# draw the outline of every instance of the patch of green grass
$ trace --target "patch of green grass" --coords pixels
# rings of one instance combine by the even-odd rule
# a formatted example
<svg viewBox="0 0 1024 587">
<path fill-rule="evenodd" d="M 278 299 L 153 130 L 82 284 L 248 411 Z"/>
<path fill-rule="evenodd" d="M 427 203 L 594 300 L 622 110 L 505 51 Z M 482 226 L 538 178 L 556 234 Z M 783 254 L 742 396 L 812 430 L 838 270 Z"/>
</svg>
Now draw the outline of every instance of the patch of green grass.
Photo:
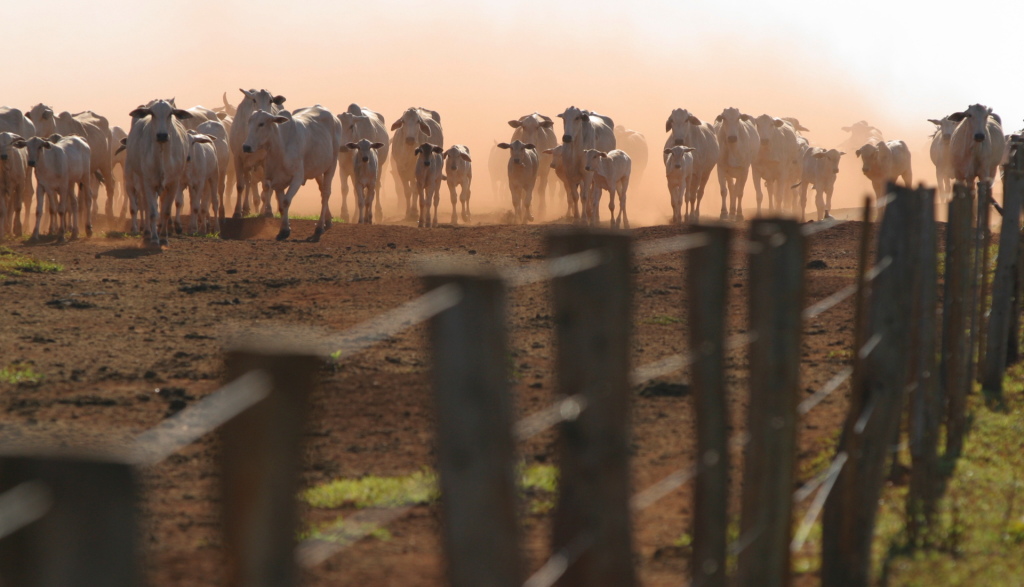
<svg viewBox="0 0 1024 587">
<path fill-rule="evenodd" d="M 394 537 L 387 529 L 374 523 L 356 523 L 350 522 L 346 523 L 343 517 L 338 517 L 330 522 L 310 527 L 306 530 L 299 533 L 298 541 L 313 539 L 338 544 L 348 544 L 368 536 L 383 541 L 389 541 Z"/>
<path fill-rule="evenodd" d="M 141 233 L 133 233 L 121 231 L 108 231 L 100 234 L 101 237 L 111 239 L 141 239 Z"/>
<path fill-rule="evenodd" d="M 650 319 L 642 320 L 644 324 L 660 325 L 664 326 L 683 323 L 683 319 L 668 315 L 657 315 Z"/>
<path fill-rule="evenodd" d="M 0 370 L 0 382 L 16 385 L 27 386 L 35 386 L 42 382 L 44 376 L 36 371 L 31 364 L 25 363 L 12 363 Z"/>
<path fill-rule="evenodd" d="M 7 247 L 0 246 L 0 276 L 18 276 L 24 273 L 40 273 L 57 272 L 63 270 L 63 266 L 51 261 L 41 261 L 32 257 L 19 254 Z"/>
<path fill-rule="evenodd" d="M 843 361 L 848 361 L 852 359 L 853 354 L 851 350 L 847 349 L 842 349 L 838 350 L 833 350 L 828 352 L 827 359 L 837 359 Z"/>
</svg>

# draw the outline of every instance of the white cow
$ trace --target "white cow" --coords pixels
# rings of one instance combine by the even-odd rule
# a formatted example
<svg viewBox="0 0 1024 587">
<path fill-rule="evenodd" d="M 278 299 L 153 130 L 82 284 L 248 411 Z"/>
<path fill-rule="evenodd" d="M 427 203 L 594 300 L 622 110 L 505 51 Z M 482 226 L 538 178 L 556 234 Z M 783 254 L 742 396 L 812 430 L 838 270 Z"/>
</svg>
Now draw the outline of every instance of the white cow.
<svg viewBox="0 0 1024 587">
<path fill-rule="evenodd" d="M 0 133 L 0 241 L 4 238 L 7 230 L 11 230 L 14 236 L 22 236 L 22 227 L 21 212 L 24 206 L 27 215 L 31 203 L 32 189 L 31 172 L 27 162 L 27 155 L 24 149 L 14 148 L 14 143 L 23 139 L 20 135 L 6 131 Z M 28 220 L 26 215 L 26 225 Z"/>
<path fill-rule="evenodd" d="M 111 147 L 113 150 L 111 161 L 112 173 L 115 186 L 115 197 L 120 196 L 122 199 L 119 215 L 122 219 L 126 217 L 129 205 L 127 192 L 125 188 L 124 179 L 124 172 L 125 152 L 122 141 L 127 139 L 128 134 L 122 127 L 114 125 L 111 129 L 112 143 Z"/>
<path fill-rule="evenodd" d="M 228 181 L 234 177 L 229 142 L 229 133 L 222 121 L 206 121 L 197 127 L 197 133 L 205 135 L 213 141 L 211 144 L 217 160 L 218 176 L 217 185 L 218 207 L 212 211 L 219 219 L 224 219 L 225 213 Z"/>
<path fill-rule="evenodd" d="M 48 201 L 51 212 L 50 233 L 56 223 L 51 213 L 56 209 L 59 223 L 59 240 L 64 241 L 64 234 L 70 230 L 73 239 L 79 236 L 79 216 L 84 215 L 87 235 L 92 235 L 90 177 L 90 147 L 83 138 L 76 136 L 62 137 L 57 133 L 48 138 L 33 137 L 27 140 L 20 138 L 13 143 L 13 147 L 26 149 L 27 165 L 35 169 L 37 189 L 37 201 L 36 222 L 31 241 L 38 240 L 40 224 L 44 207 L 44 198 Z M 77 184 L 78 190 L 77 197 L 74 190 Z"/>
<path fill-rule="evenodd" d="M 720 151 L 717 167 L 717 171 L 722 200 L 721 219 L 730 219 L 743 220 L 742 199 L 751 165 L 758 154 L 759 147 L 759 138 L 753 117 L 742 113 L 736 108 L 731 107 L 725 109 L 716 119 L 714 127 Z M 727 210 L 726 201 L 727 194 L 729 198 L 729 205 Z"/>
<path fill-rule="evenodd" d="M 800 155 L 800 148 L 795 129 L 784 120 L 764 114 L 754 119 L 760 142 L 758 153 L 752 164 L 752 173 L 756 196 L 758 213 L 760 216 L 763 198 L 761 183 L 763 179 L 769 198 L 769 209 L 775 211 L 781 210 L 786 193 L 791 192 L 793 165 Z"/>
<path fill-rule="evenodd" d="M 379 151 L 387 148 L 383 142 L 372 142 L 364 138 L 357 142 L 350 142 L 345 145 L 347 151 L 341 153 L 341 158 L 345 160 L 345 153 L 351 153 L 353 161 L 352 178 L 358 210 L 358 223 L 373 224 L 373 204 L 375 197 L 379 197 L 378 190 L 380 183 L 380 162 L 378 156 Z M 343 185 L 346 180 L 342 178 Z"/>
<path fill-rule="evenodd" d="M 796 133 L 798 150 L 796 159 L 791 164 L 789 173 L 787 176 L 791 182 L 803 178 L 804 156 L 811 148 L 809 141 L 793 128 Z M 796 185 L 785 189 L 784 208 L 793 212 L 800 222 L 804 222 L 805 216 L 805 211 L 804 207 L 800 207 L 800 195 Z M 793 125 L 787 120 L 787 124 Z"/>
<path fill-rule="evenodd" d="M 233 158 L 237 197 L 233 217 L 240 218 L 251 211 L 272 216 L 269 199 L 270 192 L 265 183 L 263 162 L 267 154 L 260 150 L 250 153 L 243 152 L 243 146 L 248 136 L 249 119 L 254 112 L 261 111 L 276 114 L 281 111 L 282 105 L 286 100 L 285 96 L 275 95 L 265 89 L 248 91 L 240 89 L 245 97 L 238 106 L 231 125 L 229 135 L 229 144 Z M 258 187 L 262 184 L 265 192 L 260 194 Z M 250 201 L 254 204 L 250 208 Z"/>
<path fill-rule="evenodd" d="M 672 146 L 674 147 L 664 149 L 663 154 L 665 159 L 667 179 L 673 213 L 672 224 L 678 224 L 689 220 L 697 221 L 695 191 L 689 189 L 689 182 L 695 181 L 693 171 L 693 147 Z M 686 204 L 685 216 L 680 210 L 685 200 Z M 692 194 L 694 199 L 687 199 Z"/>
<path fill-rule="evenodd" d="M 707 182 L 720 157 L 720 146 L 717 140 L 714 127 L 710 124 L 702 121 L 685 109 L 677 109 L 673 110 L 666 122 L 666 132 L 670 133 L 664 147 L 665 152 L 675 146 L 691 147 L 695 149 L 691 170 L 692 176 L 687 183 L 687 202 L 694 202 L 694 208 L 688 219 L 694 222 L 699 222 L 699 208 Z M 663 156 L 667 163 L 668 154 Z"/>
<path fill-rule="evenodd" d="M 511 151 L 507 166 L 508 182 L 511 193 L 515 219 L 516 223 L 525 224 L 533 219 L 530 209 L 532 201 L 532 197 L 538 171 L 539 159 L 535 145 L 516 140 L 511 143 L 499 143 L 497 147 Z M 570 141 L 563 145 L 563 156 L 565 149 L 569 149 Z"/>
<path fill-rule="evenodd" d="M 850 151 L 870 142 L 885 141 L 882 132 L 865 121 L 861 120 L 850 126 L 842 127 L 842 131 L 852 133 L 846 140 L 837 147 L 839 150 Z"/>
<path fill-rule="evenodd" d="M 319 105 L 298 109 L 293 113 L 282 111 L 276 115 L 262 110 L 254 113 L 249 120 L 247 138 L 242 148 L 244 154 L 265 150 L 264 170 L 266 180 L 275 193 L 282 220 L 277 240 L 286 240 L 290 235 L 289 211 L 292 200 L 301 186 L 309 179 L 316 179 L 321 195 L 321 212 L 313 237 L 315 242 L 330 226 L 329 200 L 341 145 L 341 124 L 331 112 Z"/>
<path fill-rule="evenodd" d="M 376 167 L 377 177 L 373 192 L 376 197 L 376 209 L 380 220 L 384 220 L 381 202 L 381 173 L 388 159 L 390 142 L 383 115 L 366 108 L 362 108 L 357 104 L 351 104 L 346 111 L 338 115 L 342 128 L 342 146 L 339 157 L 339 168 L 342 202 L 341 217 L 344 222 L 350 221 L 347 203 L 349 177 L 352 178 L 353 188 L 357 180 L 354 176 L 357 158 L 365 156 L 350 150 L 346 144 L 357 143 L 364 139 L 372 143 L 379 143 L 383 146 L 373 150 L 378 160 Z"/>
<path fill-rule="evenodd" d="M 446 171 L 446 179 L 450 192 L 452 207 L 451 225 L 458 225 L 458 216 L 456 212 L 457 201 L 461 202 L 462 217 L 464 222 L 470 222 L 470 213 L 469 204 L 471 195 L 472 171 L 472 161 L 469 148 L 463 145 L 454 145 L 442 153 L 442 159 L 446 161 L 445 165 Z M 457 194 L 457 189 L 462 191 Z"/>
<path fill-rule="evenodd" d="M 439 203 L 439 192 L 443 174 L 443 167 L 442 148 L 427 142 L 424 142 L 412 152 L 417 156 L 415 171 L 416 188 L 419 202 L 419 212 L 418 227 L 424 227 L 437 226 L 437 210 Z M 432 206 L 434 211 L 432 217 L 431 213 Z"/>
<path fill-rule="evenodd" d="M 400 184 L 399 191 L 406 198 L 406 219 L 410 220 L 418 217 L 422 225 L 423 214 L 417 215 L 417 199 L 413 194 L 419 194 L 417 177 L 420 172 L 417 165 L 418 157 L 416 151 L 421 146 L 426 143 L 439 147 L 443 150 L 443 132 L 441 126 L 440 115 L 436 112 L 422 108 L 408 108 L 390 128 L 394 133 L 391 144 L 393 160 Z"/>
<path fill-rule="evenodd" d="M 632 162 L 631 182 L 638 186 L 642 180 L 644 172 L 649 161 L 649 149 L 648 144 L 644 135 L 634 130 L 628 129 L 622 125 L 615 125 L 614 132 L 617 147 L 628 154 Z"/>
<path fill-rule="evenodd" d="M 539 198 L 538 213 L 543 217 L 546 211 L 547 192 L 551 173 L 551 160 L 550 155 L 545 155 L 543 151 L 554 148 L 558 143 L 552 119 L 537 112 L 523 116 L 516 120 L 512 120 L 507 123 L 515 129 L 512 136 L 511 141 L 519 140 L 524 143 L 534 144 L 539 152 L 539 166 L 535 190 Z M 499 161 L 503 162 L 503 158 L 499 156 Z M 504 169 L 503 163 L 500 169 Z"/>
<path fill-rule="evenodd" d="M 191 217 L 190 222 L 190 231 L 194 234 L 200 231 L 203 234 L 219 232 L 220 189 L 221 177 L 217 154 L 214 144 L 216 139 L 207 135 L 189 132 L 188 136 L 189 146 L 186 168 L 186 181 L 189 189 Z M 213 214 L 207 219 L 212 204 Z"/>
<path fill-rule="evenodd" d="M 799 207 L 801 211 L 801 220 L 803 220 L 803 211 L 806 207 L 807 193 L 808 188 L 813 185 L 815 189 L 816 220 L 830 218 L 831 201 L 838 172 L 840 159 L 845 153 L 835 149 L 828 150 L 821 148 L 813 147 L 804 152 L 801 180 L 794 188 L 799 187 Z"/>
<path fill-rule="evenodd" d="M 877 201 L 885 195 L 886 184 L 901 176 L 905 187 L 910 188 L 912 183 L 911 154 L 905 142 L 897 141 L 885 141 L 869 142 L 855 152 L 856 156 L 862 159 L 862 170 L 865 176 L 871 180 Z"/>
<path fill-rule="evenodd" d="M 958 123 L 952 135 L 949 149 L 950 157 L 956 180 L 973 187 L 974 181 L 991 183 L 996 176 L 999 164 L 1002 158 L 1005 142 L 1000 119 L 990 108 L 976 103 L 964 111 L 948 115 L 949 119 Z"/>
<path fill-rule="evenodd" d="M 930 150 L 930 157 L 936 169 L 936 183 L 939 195 L 944 196 L 950 194 L 952 190 L 952 185 L 955 175 L 950 157 L 950 146 L 952 135 L 958 123 L 947 116 L 940 119 L 927 119 L 937 127 L 931 137 Z"/>
<path fill-rule="evenodd" d="M 571 106 L 557 116 L 563 120 L 562 157 L 565 177 L 564 184 L 567 195 L 568 214 L 578 221 L 587 221 L 586 217 L 581 218 L 579 204 L 582 198 L 583 215 L 591 209 L 586 200 L 591 193 L 592 173 L 586 171 L 585 150 L 592 149 L 608 152 L 615 149 L 614 123 L 610 118 Z M 529 215 L 528 220 L 534 219 Z"/>
<path fill-rule="evenodd" d="M 632 164 L 630 157 L 625 151 L 617 149 L 606 153 L 598 150 L 587 150 L 586 155 L 586 163 L 585 170 L 593 173 L 593 186 L 591 195 L 589 199 L 591 203 L 590 219 L 592 227 L 599 224 L 599 204 L 603 190 L 608 190 L 609 196 L 610 224 L 612 228 L 629 228 L 628 216 L 626 212 L 627 191 L 630 180 Z M 615 213 L 615 198 L 618 192 L 620 209 L 618 217 Z"/>
</svg>

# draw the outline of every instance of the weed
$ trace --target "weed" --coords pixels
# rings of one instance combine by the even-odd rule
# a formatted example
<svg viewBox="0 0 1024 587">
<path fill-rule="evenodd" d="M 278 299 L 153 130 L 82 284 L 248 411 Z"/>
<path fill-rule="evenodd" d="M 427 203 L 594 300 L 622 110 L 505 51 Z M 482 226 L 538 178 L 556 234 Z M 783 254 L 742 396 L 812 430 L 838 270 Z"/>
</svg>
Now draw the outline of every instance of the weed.
<svg viewBox="0 0 1024 587">
<path fill-rule="evenodd" d="M 644 324 L 648 324 L 665 326 L 675 324 L 679 324 L 685 322 L 682 319 L 668 315 L 657 315 L 652 318 L 643 321 Z"/>
<path fill-rule="evenodd" d="M 0 382 L 16 385 L 25 386 L 35 386 L 42 382 L 44 376 L 34 370 L 33 365 L 26 363 L 13 363 L 0 370 Z"/>
<path fill-rule="evenodd" d="M 385 528 L 374 523 L 365 522 L 361 523 L 345 522 L 342 516 L 329 522 L 316 526 L 312 526 L 298 535 L 298 540 L 318 540 L 338 544 L 348 544 L 368 536 L 386 542 L 392 539 L 391 533 Z"/>
<path fill-rule="evenodd" d="M 834 350 L 828 352 L 827 359 L 837 359 L 841 361 L 848 361 L 852 359 L 853 354 L 851 350 L 846 349 Z"/>
<path fill-rule="evenodd" d="M 38 273 L 57 272 L 63 270 L 63 266 L 52 261 L 41 261 L 32 257 L 21 255 L 9 248 L 0 246 L 0 275 L 18 276 L 24 273 Z"/>
</svg>

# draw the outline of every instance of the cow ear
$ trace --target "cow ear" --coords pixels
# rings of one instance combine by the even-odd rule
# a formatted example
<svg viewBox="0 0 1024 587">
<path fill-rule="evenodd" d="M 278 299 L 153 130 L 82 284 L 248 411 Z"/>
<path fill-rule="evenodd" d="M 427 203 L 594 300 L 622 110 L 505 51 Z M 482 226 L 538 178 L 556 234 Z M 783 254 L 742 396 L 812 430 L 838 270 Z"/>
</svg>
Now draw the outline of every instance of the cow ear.
<svg viewBox="0 0 1024 587">
<path fill-rule="evenodd" d="M 702 124 L 702 122 L 696 117 L 691 115 L 689 119 L 688 118 L 688 122 L 692 125 L 698 126 Z"/>
<path fill-rule="evenodd" d="M 43 143 L 44 148 L 49 149 L 51 149 L 53 145 L 53 143 L 48 140 L 44 140 Z"/>
<path fill-rule="evenodd" d="M 563 119 L 564 121 L 564 113 L 559 113 L 561 114 L 557 114 L 556 116 Z"/>
<path fill-rule="evenodd" d="M 607 158 L 608 156 L 606 153 L 602 152 L 598 152 L 599 157 L 603 158 Z"/>
<path fill-rule="evenodd" d="M 813 158 L 818 159 L 824 158 L 828 155 L 826 153 L 820 152 L 819 153 L 815 153 L 813 156 Z"/>
<path fill-rule="evenodd" d="M 516 120 L 511 120 L 507 123 L 513 128 L 520 128 L 522 125 L 520 121 Z"/>
<path fill-rule="evenodd" d="M 686 147 L 688 148 L 684 148 L 683 151 L 685 153 L 696 151 L 696 149 L 694 148 Z"/>
<path fill-rule="evenodd" d="M 186 110 L 178 109 L 173 109 L 172 113 L 174 117 L 180 120 L 193 118 L 193 114 Z"/>
<path fill-rule="evenodd" d="M 351 149 L 356 149 L 358 148 L 358 144 L 354 142 L 350 142 L 345 145 L 346 148 Z"/>
<path fill-rule="evenodd" d="M 447 158 L 448 154 L 448 152 L 444 152 L 442 155 L 442 159 L 445 160 Z"/>
<path fill-rule="evenodd" d="M 782 127 L 785 123 L 786 122 L 781 119 L 775 118 L 773 121 L 774 127 L 778 128 Z"/>
<path fill-rule="evenodd" d="M 663 154 L 668 155 L 672 153 L 672 150 L 670 149 L 664 149 Z"/>
<path fill-rule="evenodd" d="M 415 155 L 419 155 L 421 151 L 421 149 L 420 148 L 416 148 L 414 151 L 414 153 Z"/>
<path fill-rule="evenodd" d="M 461 158 L 465 161 L 469 162 L 473 162 L 469 154 L 465 153 L 460 153 L 460 158 Z"/>
<path fill-rule="evenodd" d="M 966 117 L 966 113 L 962 112 L 955 112 L 955 113 L 948 115 L 947 118 L 948 119 L 955 122 L 960 122 Z"/>
<path fill-rule="evenodd" d="M 273 101 L 274 104 L 281 105 L 286 101 L 286 97 L 283 96 L 283 95 L 279 95 L 274 97 L 272 101 Z"/>
<path fill-rule="evenodd" d="M 222 121 L 226 119 L 229 115 L 225 112 L 217 112 L 217 118 Z"/>
<path fill-rule="evenodd" d="M 841 127 L 841 130 L 845 132 L 852 132 L 852 128 L 847 126 L 848 127 Z"/>
<path fill-rule="evenodd" d="M 427 136 L 431 136 L 431 132 L 430 128 L 425 122 L 421 121 L 419 123 L 419 127 L 422 132 Z"/>
<path fill-rule="evenodd" d="M 246 98 L 251 97 L 250 93 L 247 91 L 243 89 L 239 88 L 239 90 Z"/>
<path fill-rule="evenodd" d="M 381 148 L 384 147 L 384 144 L 379 142 L 375 142 L 370 145 L 371 148 L 376 150 Z"/>
<path fill-rule="evenodd" d="M 27 145 L 26 141 L 23 139 L 19 140 L 14 141 L 11 145 L 16 148 L 25 148 Z"/>
<path fill-rule="evenodd" d="M 541 152 L 544 154 L 553 154 L 554 149 L 547 149 Z"/>
<path fill-rule="evenodd" d="M 941 121 L 936 119 L 928 119 L 928 122 L 930 122 L 936 125 L 941 125 Z"/>
<path fill-rule="evenodd" d="M 724 119 L 725 118 L 721 115 L 718 115 L 715 120 L 717 122 L 722 122 Z"/>
<path fill-rule="evenodd" d="M 536 150 L 536 146 L 535 145 L 531 143 L 526 143 L 528 144 L 524 145 L 524 148 L 534 150 Z"/>
<path fill-rule="evenodd" d="M 507 143 L 501 143 L 497 144 L 497 147 L 503 149 L 509 149 L 510 147 L 511 146 Z"/>
<path fill-rule="evenodd" d="M 845 152 L 841 152 L 840 150 L 839 155 L 842 156 L 847 154 Z"/>
<path fill-rule="evenodd" d="M 137 108 L 130 112 L 128 116 L 134 117 L 138 117 L 140 118 L 151 115 L 152 111 L 147 108 Z"/>
<path fill-rule="evenodd" d="M 46 139 L 49 141 L 53 143 L 59 142 L 63 137 L 60 133 L 55 133 Z"/>
<path fill-rule="evenodd" d="M 540 126 L 543 128 L 551 128 L 555 125 L 554 124 L 552 120 L 548 119 L 541 122 Z"/>
<path fill-rule="evenodd" d="M 392 131 L 396 130 L 401 127 L 402 127 L 403 123 L 403 119 L 399 119 L 392 124 L 391 129 Z"/>
<path fill-rule="evenodd" d="M 857 149 L 859 150 L 855 151 L 855 156 L 858 157 L 858 158 L 862 156 L 862 149 Z"/>
<path fill-rule="evenodd" d="M 276 116 L 270 121 L 276 124 L 280 124 L 288 121 L 290 119 L 284 116 Z"/>
<path fill-rule="evenodd" d="M 666 132 L 670 132 L 671 130 L 671 118 L 670 118 L 666 120 L 665 129 Z"/>
<path fill-rule="evenodd" d="M 752 120 L 752 117 L 748 115 L 744 114 L 741 114 L 740 116 L 740 120 L 743 121 L 748 121 Z"/>
<path fill-rule="evenodd" d="M 443 151 L 442 147 L 438 146 L 434 146 L 432 150 L 433 150 L 434 153 L 442 153 Z"/>
<path fill-rule="evenodd" d="M 193 142 L 198 143 L 210 144 L 214 142 L 209 136 L 200 134 L 198 134 L 193 136 Z"/>
</svg>

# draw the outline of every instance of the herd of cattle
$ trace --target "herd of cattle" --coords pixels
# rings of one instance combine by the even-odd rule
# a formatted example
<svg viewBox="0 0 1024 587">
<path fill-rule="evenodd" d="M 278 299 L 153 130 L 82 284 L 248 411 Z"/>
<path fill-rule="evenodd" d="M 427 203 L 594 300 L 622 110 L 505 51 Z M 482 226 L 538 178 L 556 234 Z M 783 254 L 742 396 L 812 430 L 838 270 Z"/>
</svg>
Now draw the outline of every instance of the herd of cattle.
<svg viewBox="0 0 1024 587">
<path fill-rule="evenodd" d="M 115 167 L 123 169 L 122 219 L 130 208 L 132 232 L 144 231 L 149 246 L 161 246 L 172 229 L 182 232 L 181 215 L 186 187 L 189 191 L 190 231 L 216 232 L 225 214 L 231 184 L 235 189 L 234 218 L 253 212 L 272 216 L 271 193 L 275 194 L 282 221 L 278 239 L 289 238 L 289 206 L 300 187 L 314 178 L 321 193 L 321 208 L 314 239 L 332 226 L 329 203 L 334 175 L 340 170 L 342 197 L 341 217 L 347 222 L 349 181 L 354 189 L 358 223 L 370 223 L 382 217 L 380 198 L 383 171 L 388 158 L 397 192 L 404 196 L 406 217 L 425 227 L 437 225 L 442 180 L 448 183 L 452 207 L 451 224 L 469 220 L 473 161 L 466 145 L 445 146 L 440 114 L 423 108 L 409 108 L 390 127 L 390 137 L 383 115 L 355 104 L 336 116 L 321 105 L 285 111 L 285 97 L 263 90 L 240 90 L 245 98 L 235 107 L 223 96 L 223 107 L 179 109 L 173 100 L 154 100 L 131 111 L 131 128 L 126 132 L 93 112 L 58 114 L 41 103 L 27 112 L 0 106 L 0 236 L 22 233 L 22 208 L 27 229 L 34 192 L 36 205 L 33 239 L 38 239 L 45 212 L 50 234 L 78 236 L 81 222 L 90 235 L 101 182 L 106 190 L 105 214 L 114 215 Z M 842 129 L 852 134 L 838 149 L 815 147 L 800 133 L 809 131 L 795 118 L 753 117 L 728 107 L 713 122 L 703 121 L 685 109 L 673 109 L 666 122 L 667 137 L 663 153 L 674 223 L 697 221 L 706 184 L 716 168 L 722 200 L 721 219 L 743 219 L 742 200 L 748 177 L 753 178 L 758 214 L 763 206 L 762 181 L 768 196 L 768 209 L 804 218 L 808 188 L 815 188 L 815 220 L 828 218 L 841 156 L 854 149 L 879 198 L 887 181 L 912 182 L 910 151 L 904 141 L 886 141 L 878 130 L 863 121 Z M 542 215 L 556 176 L 566 195 L 567 218 L 596 225 L 602 194 L 608 191 L 612 227 L 628 227 L 627 193 L 631 178 L 638 182 L 649 162 L 645 136 L 614 124 L 612 118 L 572 106 L 559 115 L 563 131 L 559 142 L 554 120 L 536 112 L 508 122 L 515 129 L 509 142 L 494 143 L 488 165 L 495 194 L 510 191 L 515 223 L 533 221 L 533 194 L 538 196 Z M 998 116 L 985 106 L 977 105 L 937 120 L 930 150 L 940 193 L 948 193 L 952 182 L 992 181 L 1008 147 Z"/>
</svg>

